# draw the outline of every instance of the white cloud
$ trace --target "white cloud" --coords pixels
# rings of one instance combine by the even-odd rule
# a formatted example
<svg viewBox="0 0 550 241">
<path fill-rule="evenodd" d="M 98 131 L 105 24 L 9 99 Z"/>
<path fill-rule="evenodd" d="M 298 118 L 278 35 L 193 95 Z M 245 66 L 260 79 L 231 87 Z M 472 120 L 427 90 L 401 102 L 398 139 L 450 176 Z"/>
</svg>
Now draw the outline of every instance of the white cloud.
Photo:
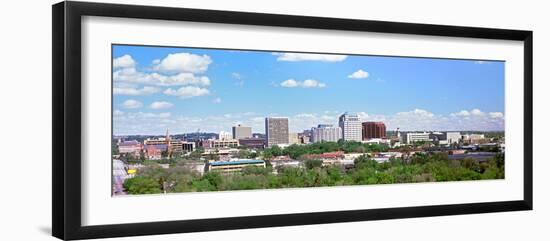
<svg viewBox="0 0 550 241">
<path fill-rule="evenodd" d="M 221 103 L 222 101 L 223 100 L 219 97 L 216 98 L 211 102 L 216 103 Z"/>
<path fill-rule="evenodd" d="M 120 57 L 113 59 L 113 67 L 114 69 L 121 68 L 131 68 L 135 67 L 136 63 L 136 61 L 129 55 L 127 54 Z"/>
<path fill-rule="evenodd" d="M 244 76 L 239 73 L 235 72 L 234 71 L 231 75 L 233 78 L 237 80 L 237 82 L 235 84 L 239 86 L 243 86 L 244 84 Z"/>
<path fill-rule="evenodd" d="M 116 116 L 120 116 L 124 114 L 124 112 L 117 109 L 113 111 L 113 115 Z"/>
<path fill-rule="evenodd" d="M 303 81 L 302 86 L 305 88 L 322 88 L 326 86 L 324 83 L 320 83 L 317 81 L 312 79 L 308 79 Z"/>
<path fill-rule="evenodd" d="M 278 56 L 276 61 L 289 61 L 293 62 L 302 61 L 311 61 L 332 62 L 337 62 L 344 61 L 347 57 L 346 55 L 326 54 L 316 54 L 294 53 L 273 53 L 273 55 Z"/>
<path fill-rule="evenodd" d="M 406 115 L 404 116 L 411 115 L 425 117 L 433 117 L 434 115 L 434 114 L 428 111 L 421 109 L 415 108 L 417 109 L 411 110 L 413 111 L 403 112 L 398 112 L 397 115 Z"/>
<path fill-rule="evenodd" d="M 504 118 L 504 114 L 501 112 L 489 112 L 489 116 L 492 118 L 498 119 L 499 118 Z"/>
<path fill-rule="evenodd" d="M 139 108 L 143 106 L 143 104 L 136 100 L 131 99 L 127 100 L 122 103 L 122 107 L 124 108 L 131 109 Z"/>
<path fill-rule="evenodd" d="M 322 88 L 326 87 L 326 84 L 324 83 L 319 82 L 316 80 L 311 79 L 307 79 L 303 81 L 298 81 L 293 79 L 289 79 L 280 83 L 280 86 L 287 88 L 293 88 L 297 87 L 306 88 Z"/>
<path fill-rule="evenodd" d="M 481 110 L 477 109 L 474 109 L 470 111 L 470 114 L 473 115 L 477 116 L 484 115 L 484 114 Z"/>
<path fill-rule="evenodd" d="M 464 116 L 462 117 L 467 116 L 468 116 L 471 114 L 466 110 L 462 110 L 462 111 L 455 113 L 451 114 L 451 116 Z"/>
<path fill-rule="evenodd" d="M 293 79 L 290 79 L 283 81 L 280 85 L 283 87 L 291 88 L 296 87 L 300 86 L 299 85 L 297 81 Z"/>
<path fill-rule="evenodd" d="M 160 118 L 167 118 L 171 116 L 171 113 L 167 112 L 163 112 L 165 113 L 159 113 L 158 116 Z"/>
<path fill-rule="evenodd" d="M 477 116 L 482 116 L 486 114 L 480 110 L 476 108 L 469 111 L 465 110 L 461 110 L 461 111 L 456 113 L 452 113 L 451 116 L 456 117 L 460 117 Z"/>
<path fill-rule="evenodd" d="M 232 77 L 239 80 L 243 78 L 243 77 L 240 73 L 234 72 L 230 75 L 232 75 Z"/>
<path fill-rule="evenodd" d="M 155 109 L 165 109 L 170 108 L 174 106 L 175 105 L 169 102 L 163 101 L 154 101 L 150 106 L 150 108 Z"/>
<path fill-rule="evenodd" d="M 369 114 L 365 112 L 357 112 L 357 114 L 361 121 L 366 120 L 369 118 Z"/>
<path fill-rule="evenodd" d="M 173 75 L 168 75 L 160 74 L 155 72 L 151 73 L 146 73 L 138 71 L 134 67 L 129 68 L 125 68 L 117 70 L 113 72 L 113 81 L 118 82 L 138 83 L 162 86 L 194 85 L 209 86 L 211 82 L 209 78 L 205 76 L 197 76 L 192 73 L 181 73 Z"/>
<path fill-rule="evenodd" d="M 184 99 L 189 98 L 200 96 L 208 95 L 210 92 L 208 89 L 195 86 L 185 86 L 175 90 L 174 90 L 170 88 L 166 89 L 163 93 L 167 95 L 176 96 L 177 96 Z"/>
<path fill-rule="evenodd" d="M 167 73 L 178 73 L 182 72 L 197 73 L 203 73 L 207 71 L 208 67 L 212 62 L 211 58 L 207 55 L 197 55 L 183 52 L 179 53 L 170 54 L 160 61 L 155 61 L 158 63 L 152 68 L 155 70 Z"/>
<path fill-rule="evenodd" d="M 131 87 L 114 87 L 113 90 L 113 94 L 116 95 L 130 95 L 134 96 L 147 95 L 157 93 L 161 90 L 157 88 L 149 86 L 144 86 L 143 88 L 139 89 Z"/>
<path fill-rule="evenodd" d="M 120 68 L 113 72 L 113 81 L 122 82 L 146 82 L 142 80 L 146 78 L 146 74 L 139 72 L 134 68 L 136 67 L 127 67 L 125 68 Z"/>
<path fill-rule="evenodd" d="M 360 69 L 355 72 L 349 75 L 348 74 L 348 78 L 355 79 L 365 79 L 369 77 L 369 73 L 361 69 Z"/>
<path fill-rule="evenodd" d="M 446 121 L 445 116 L 441 115 L 436 115 L 433 113 L 423 109 L 416 108 L 416 109 L 409 111 L 401 112 L 385 117 L 387 123 L 386 124 L 389 129 L 399 128 L 402 130 L 415 130 L 419 131 L 426 130 L 446 130 Z"/>
<path fill-rule="evenodd" d="M 151 76 L 154 82 L 158 85 L 164 86 L 185 85 L 191 85 L 210 86 L 210 79 L 205 76 L 196 76 L 191 73 L 180 73 L 176 75 L 168 76 L 162 75 L 154 72 Z"/>
</svg>

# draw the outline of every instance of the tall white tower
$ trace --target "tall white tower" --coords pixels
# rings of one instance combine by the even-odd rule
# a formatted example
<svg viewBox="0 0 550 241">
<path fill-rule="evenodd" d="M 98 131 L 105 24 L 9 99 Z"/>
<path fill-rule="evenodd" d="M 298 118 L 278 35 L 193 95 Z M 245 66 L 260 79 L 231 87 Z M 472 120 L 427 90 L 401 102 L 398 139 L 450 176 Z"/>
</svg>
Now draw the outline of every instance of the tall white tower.
<svg viewBox="0 0 550 241">
<path fill-rule="evenodd" d="M 342 130 L 342 136 L 343 140 L 348 141 L 356 141 L 360 142 L 362 139 L 362 128 L 361 121 L 358 115 L 356 114 L 350 114 L 346 112 L 339 117 L 339 126 Z"/>
</svg>

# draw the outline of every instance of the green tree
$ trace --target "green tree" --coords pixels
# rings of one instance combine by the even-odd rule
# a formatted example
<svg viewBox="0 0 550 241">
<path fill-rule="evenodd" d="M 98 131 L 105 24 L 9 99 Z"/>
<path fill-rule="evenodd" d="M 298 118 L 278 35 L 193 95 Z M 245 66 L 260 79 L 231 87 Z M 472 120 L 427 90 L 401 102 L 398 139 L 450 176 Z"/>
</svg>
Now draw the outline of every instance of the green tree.
<svg viewBox="0 0 550 241">
<path fill-rule="evenodd" d="M 161 193 L 162 191 L 160 186 L 157 180 L 151 178 L 138 176 L 132 178 L 126 179 L 123 185 L 126 191 L 130 194 L 150 194 Z"/>
<path fill-rule="evenodd" d="M 369 158 L 365 155 L 361 155 L 354 160 L 354 164 L 357 169 L 360 169 L 365 167 L 372 168 L 376 168 L 378 164 L 375 160 Z"/>
<path fill-rule="evenodd" d="M 238 151 L 237 156 L 238 158 L 245 159 L 251 158 L 251 151 L 250 151 L 246 149 L 242 149 Z"/>
<path fill-rule="evenodd" d="M 193 189 L 194 190 L 198 192 L 211 191 L 215 191 L 218 189 L 207 180 L 203 179 L 198 179 L 200 180 L 194 180 L 191 185 Z"/>
<path fill-rule="evenodd" d="M 112 155 L 119 155 L 119 152 L 117 140 L 113 139 L 111 145 Z"/>
<path fill-rule="evenodd" d="M 307 169 L 312 169 L 316 167 L 321 167 L 323 163 L 323 161 L 319 160 L 307 160 L 303 162 L 305 163 L 304 164 Z"/>
<path fill-rule="evenodd" d="M 213 171 L 209 172 L 207 172 L 202 178 L 202 180 L 207 180 L 212 186 L 216 188 L 221 185 L 221 184 L 223 181 L 221 174 L 217 172 Z"/>
</svg>

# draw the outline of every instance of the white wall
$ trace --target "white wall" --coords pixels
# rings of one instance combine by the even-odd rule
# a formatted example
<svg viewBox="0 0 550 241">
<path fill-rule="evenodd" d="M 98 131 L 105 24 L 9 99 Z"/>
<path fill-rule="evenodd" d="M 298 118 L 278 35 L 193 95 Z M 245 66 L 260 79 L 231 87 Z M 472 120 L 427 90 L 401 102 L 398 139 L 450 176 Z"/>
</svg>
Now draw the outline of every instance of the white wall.
<svg viewBox="0 0 550 241">
<path fill-rule="evenodd" d="M 352 0 L 326 1 L 322 3 L 318 0 L 305 1 L 289 0 L 253 1 L 237 0 L 190 0 L 186 1 L 164 0 L 163 4 L 199 8 L 352 18 L 500 28 L 525 29 L 534 30 L 534 97 L 535 101 L 534 168 L 534 211 L 424 218 L 293 227 L 288 227 L 158 236 L 154 237 L 123 238 L 118 240 L 209 240 L 293 240 L 300 238 L 311 240 L 337 240 L 345 237 L 368 238 L 372 240 L 491 240 L 544 240 L 550 236 L 547 229 L 550 216 L 550 199 L 547 176 L 550 163 L 543 147 L 548 130 L 545 123 L 550 123 L 548 112 L 544 104 L 550 101 L 549 86 L 550 75 L 546 70 L 549 63 L 545 56 L 550 53 L 550 23 L 544 1 L 516 1 L 509 3 L 500 0 L 482 1 L 447 1 L 433 0 L 429 1 L 391 0 L 369 2 Z M 1 164 L 0 240 L 55 240 L 47 234 L 51 228 L 51 173 L 51 14 L 50 6 L 54 1 L 6 1 L 0 9 L 1 26 L 0 63 L 2 74 L 0 78 L 1 131 L 0 148 L 2 153 Z M 142 0 L 131 2 L 146 4 L 162 1 Z M 35 145 L 31 152 L 26 141 L 32 139 Z"/>
</svg>

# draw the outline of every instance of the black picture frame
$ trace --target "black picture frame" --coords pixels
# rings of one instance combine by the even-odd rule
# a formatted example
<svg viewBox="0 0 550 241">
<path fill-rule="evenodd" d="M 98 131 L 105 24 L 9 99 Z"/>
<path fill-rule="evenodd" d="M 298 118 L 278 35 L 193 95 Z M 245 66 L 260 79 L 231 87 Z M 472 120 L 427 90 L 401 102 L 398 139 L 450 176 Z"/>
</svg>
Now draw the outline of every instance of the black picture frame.
<svg viewBox="0 0 550 241">
<path fill-rule="evenodd" d="M 528 31 L 406 23 L 313 17 L 255 13 L 144 6 L 112 4 L 68 1 L 58 3 L 52 6 L 52 17 L 53 31 L 52 36 L 53 122 L 52 210 L 52 235 L 64 240 L 176 233 L 252 228 L 390 219 L 481 213 L 527 210 L 533 210 L 532 171 L 532 140 L 533 92 L 532 79 L 533 31 Z M 89 226 L 81 226 L 81 212 L 81 131 L 81 20 L 82 16 L 95 16 L 219 23 L 306 28 L 317 29 L 358 31 L 435 36 L 465 37 L 472 38 L 524 41 L 524 174 L 523 199 L 497 202 L 471 203 L 444 205 L 322 212 L 206 219 Z"/>
</svg>

